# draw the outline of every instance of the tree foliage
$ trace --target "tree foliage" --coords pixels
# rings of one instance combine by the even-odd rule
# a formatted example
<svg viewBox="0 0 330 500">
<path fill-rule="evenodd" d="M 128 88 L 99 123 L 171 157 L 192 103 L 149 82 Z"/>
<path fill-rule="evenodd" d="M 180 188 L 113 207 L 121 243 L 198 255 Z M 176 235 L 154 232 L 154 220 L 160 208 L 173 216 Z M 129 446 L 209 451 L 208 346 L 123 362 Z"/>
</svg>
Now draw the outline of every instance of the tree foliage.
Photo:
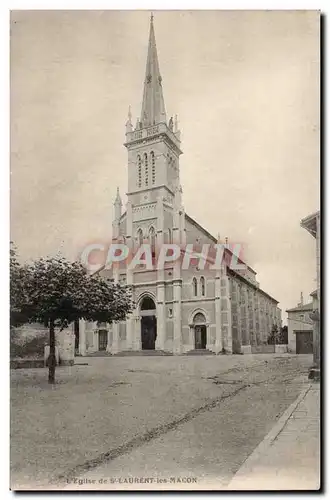
<svg viewBox="0 0 330 500">
<path fill-rule="evenodd" d="M 276 324 L 273 324 L 272 327 L 270 335 L 268 336 L 268 340 L 267 340 L 269 345 L 273 345 L 277 343 L 276 342 L 278 334 L 278 328 Z"/>
<path fill-rule="evenodd" d="M 55 328 L 63 329 L 71 323 L 80 319 L 109 323 L 126 319 L 127 314 L 132 311 L 133 305 L 131 291 L 128 287 L 124 287 L 98 275 L 88 275 L 82 264 L 78 262 L 70 262 L 63 258 L 42 258 L 22 267 L 16 257 L 16 250 L 12 247 L 10 258 L 11 300 L 11 321 L 13 326 L 28 322 L 37 322 L 49 327 L 50 337 L 50 357 L 49 366 L 54 372 L 50 379 L 54 379 L 55 365 Z"/>
<path fill-rule="evenodd" d="M 62 258 L 49 258 L 36 261 L 29 268 L 30 275 L 27 285 L 27 294 L 30 301 L 27 305 L 30 320 L 49 325 L 49 320 L 54 320 L 58 326 L 62 329 L 77 319 L 84 319 L 88 321 L 96 321 L 109 322 L 124 320 L 126 316 L 132 309 L 132 301 L 130 289 L 105 279 L 99 275 L 89 276 L 80 262 L 69 262 Z"/>
<path fill-rule="evenodd" d="M 277 345 L 282 344 L 287 344 L 288 342 L 288 327 L 284 326 L 279 329 L 277 325 L 273 324 L 270 335 L 269 334 L 268 340 L 268 344 L 272 345 L 277 344 Z"/>
<path fill-rule="evenodd" d="M 18 263 L 14 250 L 11 254 L 10 268 L 11 290 L 11 311 L 14 317 L 13 325 L 17 324 L 16 315 L 22 318 L 23 322 L 37 322 L 48 325 L 51 318 L 62 329 L 75 320 L 80 319 L 91 321 L 110 322 L 124 320 L 127 314 L 132 310 L 133 305 L 130 289 L 110 281 L 99 275 L 88 275 L 84 267 L 78 262 L 69 262 L 63 258 L 47 258 L 38 260 L 29 265 L 22 266 Z"/>
<path fill-rule="evenodd" d="M 10 325 L 11 329 L 20 326 L 29 321 L 29 317 L 25 314 L 23 306 L 28 303 L 28 300 L 26 284 L 28 282 L 29 274 L 28 266 L 20 264 L 17 258 L 16 248 L 12 242 L 10 244 Z"/>
</svg>

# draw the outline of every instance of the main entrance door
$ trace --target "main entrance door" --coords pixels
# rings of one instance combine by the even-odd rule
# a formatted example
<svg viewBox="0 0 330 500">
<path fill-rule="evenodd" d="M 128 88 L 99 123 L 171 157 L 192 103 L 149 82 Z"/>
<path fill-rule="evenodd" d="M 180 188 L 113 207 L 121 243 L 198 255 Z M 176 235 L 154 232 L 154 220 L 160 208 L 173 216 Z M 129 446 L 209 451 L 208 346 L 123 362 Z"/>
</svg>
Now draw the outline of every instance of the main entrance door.
<svg viewBox="0 0 330 500">
<path fill-rule="evenodd" d="M 141 342 L 143 350 L 154 350 L 157 336 L 157 328 L 156 307 L 154 301 L 148 296 L 143 299 L 141 304 L 141 308 L 140 312 L 141 318 Z"/>
<path fill-rule="evenodd" d="M 155 350 L 156 333 L 157 326 L 156 321 L 156 316 L 143 316 L 141 319 L 141 334 L 142 350 Z"/>
<path fill-rule="evenodd" d="M 206 326 L 204 325 L 200 325 L 202 326 L 195 326 L 195 349 L 206 349 Z"/>
<path fill-rule="evenodd" d="M 207 340 L 206 325 L 206 320 L 203 314 L 202 313 L 198 313 L 194 316 L 193 323 L 194 321 L 195 343 L 195 349 L 206 349 Z"/>
</svg>

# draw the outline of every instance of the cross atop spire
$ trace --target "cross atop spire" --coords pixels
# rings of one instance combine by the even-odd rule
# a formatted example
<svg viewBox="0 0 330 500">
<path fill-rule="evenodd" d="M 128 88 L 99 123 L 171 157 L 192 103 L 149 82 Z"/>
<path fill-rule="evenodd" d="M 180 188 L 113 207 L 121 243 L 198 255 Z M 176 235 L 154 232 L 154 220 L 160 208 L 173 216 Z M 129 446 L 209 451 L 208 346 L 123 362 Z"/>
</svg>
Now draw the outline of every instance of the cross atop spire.
<svg viewBox="0 0 330 500">
<path fill-rule="evenodd" d="M 153 14 L 151 14 L 150 21 L 150 27 L 148 49 L 144 87 L 141 115 L 142 126 L 144 127 L 164 122 L 166 123 L 166 115 L 162 87 L 162 79 L 160 73 L 156 45 L 153 20 Z"/>
</svg>

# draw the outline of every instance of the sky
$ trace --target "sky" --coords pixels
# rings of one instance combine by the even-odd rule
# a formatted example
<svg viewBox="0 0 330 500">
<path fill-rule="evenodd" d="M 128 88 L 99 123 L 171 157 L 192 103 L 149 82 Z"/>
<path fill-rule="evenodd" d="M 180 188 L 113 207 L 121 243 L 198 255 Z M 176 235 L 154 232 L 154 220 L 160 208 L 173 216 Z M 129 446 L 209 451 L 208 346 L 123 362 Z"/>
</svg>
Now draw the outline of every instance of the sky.
<svg viewBox="0 0 330 500">
<path fill-rule="evenodd" d="M 211 233 L 243 244 L 247 263 L 256 270 L 261 287 L 278 300 L 283 311 L 297 304 L 302 291 L 307 302 L 316 285 L 316 242 L 309 233 L 300 227 L 300 219 L 319 209 L 320 174 L 319 87 L 319 14 L 315 11 L 154 11 L 155 33 L 167 116 L 178 115 L 183 154 L 179 162 L 185 211 Z M 26 11 L 11 12 L 11 236 L 22 260 L 60 253 L 73 260 L 87 243 L 110 239 L 114 197 L 118 185 L 124 201 L 127 187 L 127 154 L 124 145 L 128 105 L 132 107 L 133 123 L 140 114 L 147 52 L 150 11 Z"/>
</svg>

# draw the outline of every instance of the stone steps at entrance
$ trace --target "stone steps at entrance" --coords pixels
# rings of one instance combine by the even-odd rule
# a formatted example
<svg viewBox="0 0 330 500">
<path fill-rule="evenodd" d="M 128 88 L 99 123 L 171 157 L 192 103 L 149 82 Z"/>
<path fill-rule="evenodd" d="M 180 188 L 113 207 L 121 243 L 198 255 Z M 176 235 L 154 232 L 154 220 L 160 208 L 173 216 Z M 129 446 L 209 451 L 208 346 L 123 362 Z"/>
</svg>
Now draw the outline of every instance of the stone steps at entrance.
<svg viewBox="0 0 330 500">
<path fill-rule="evenodd" d="M 87 357 L 110 357 L 113 355 L 109 352 L 105 351 L 97 351 L 90 353 L 86 354 Z"/>
<path fill-rule="evenodd" d="M 169 356 L 174 355 L 171 353 L 159 350 L 151 350 L 143 349 L 145 350 L 135 351 L 122 351 L 114 355 L 115 356 Z"/>
<path fill-rule="evenodd" d="M 112 354 L 106 351 L 98 351 L 91 353 L 86 354 L 89 357 L 106 357 L 117 356 L 121 357 L 128 356 L 172 356 L 174 353 L 158 350 L 152 350 L 144 349 L 139 351 L 121 351 L 116 354 Z M 185 355 L 214 355 L 216 354 L 208 349 L 194 349 L 182 354 Z"/>
<path fill-rule="evenodd" d="M 209 350 L 210 349 L 194 349 L 185 353 L 185 355 L 215 355 L 215 353 L 214 352 Z"/>
</svg>

